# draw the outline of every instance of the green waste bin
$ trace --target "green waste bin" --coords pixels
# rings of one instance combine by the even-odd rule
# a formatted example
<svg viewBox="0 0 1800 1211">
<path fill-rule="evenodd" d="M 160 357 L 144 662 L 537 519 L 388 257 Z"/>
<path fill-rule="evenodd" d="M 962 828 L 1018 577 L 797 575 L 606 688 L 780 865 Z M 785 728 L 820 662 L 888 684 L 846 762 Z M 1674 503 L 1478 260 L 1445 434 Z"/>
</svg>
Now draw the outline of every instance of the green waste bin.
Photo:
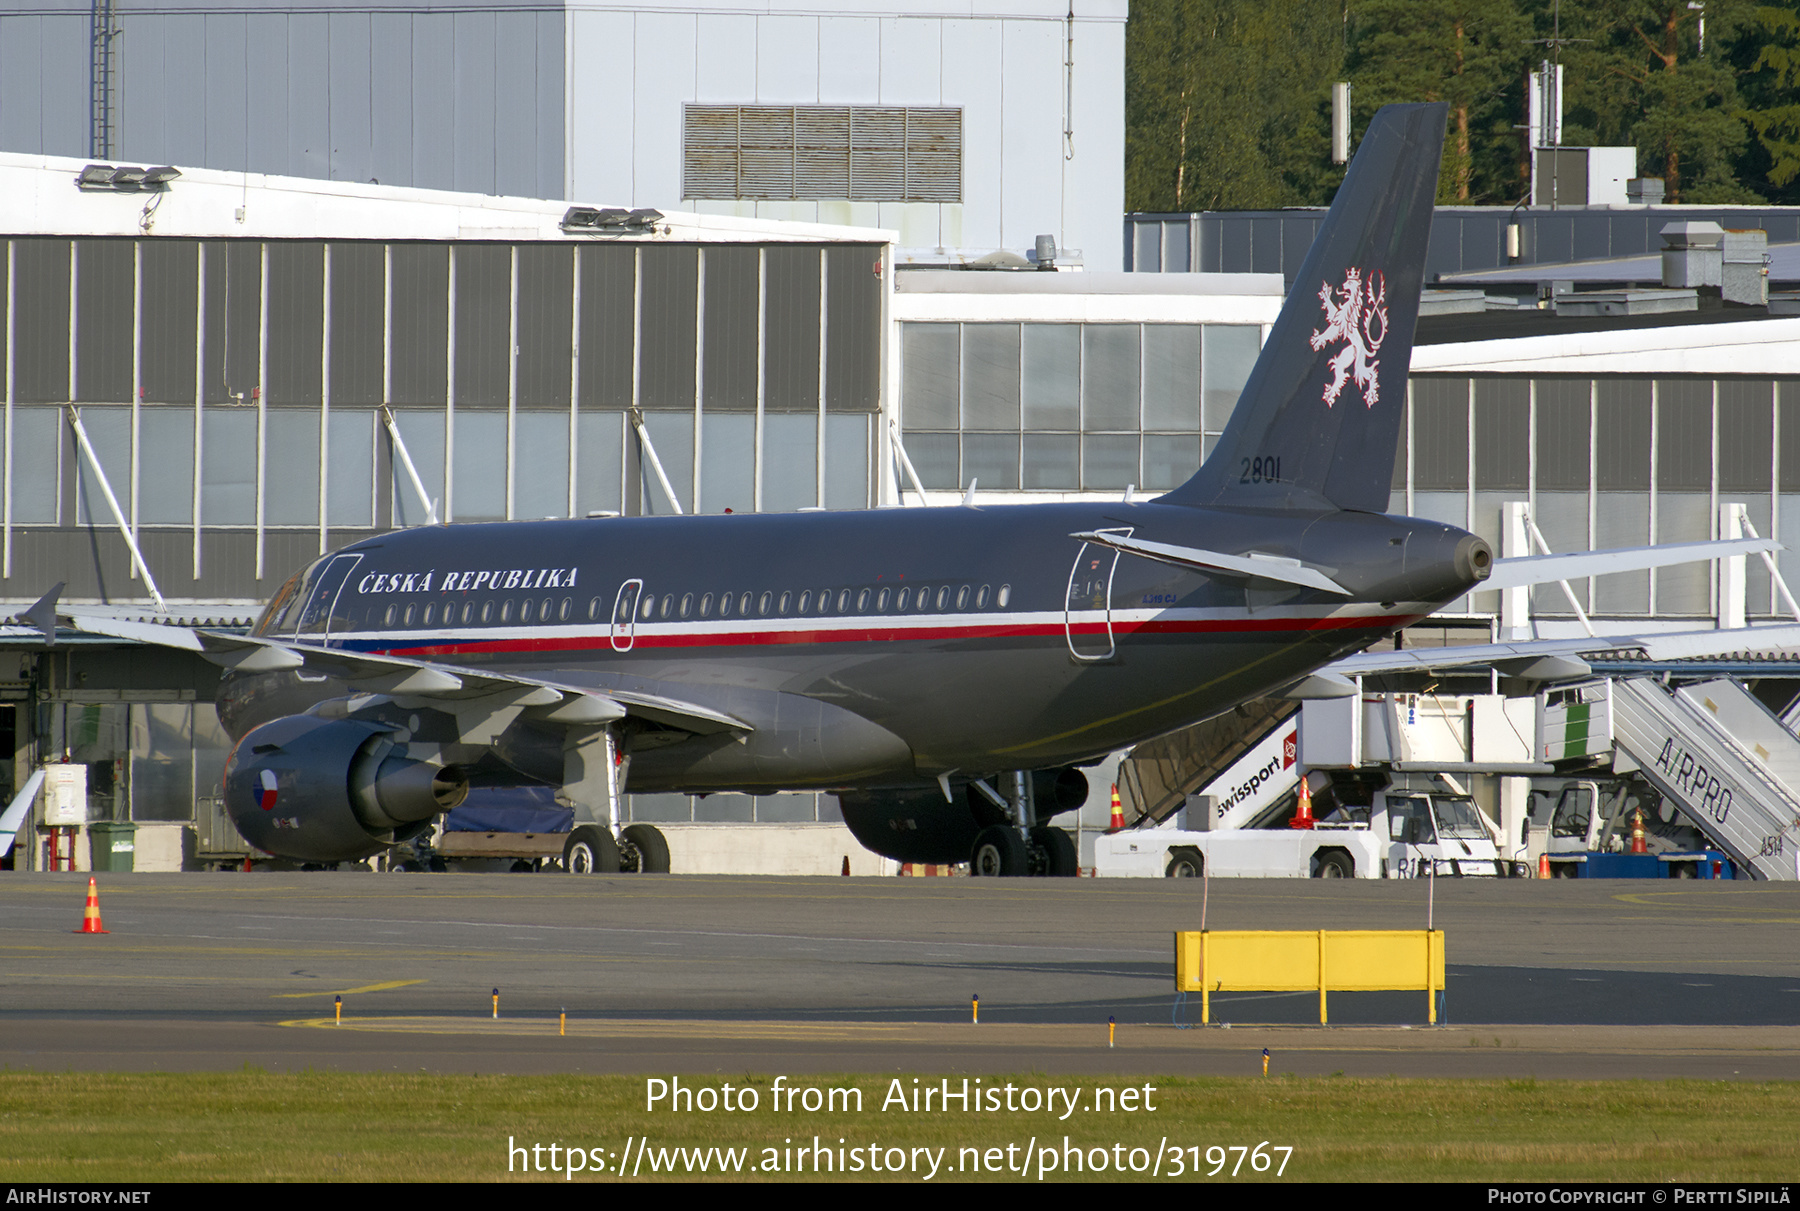
<svg viewBox="0 0 1800 1211">
<path fill-rule="evenodd" d="M 128 873 L 134 870 L 135 836 L 137 825 L 131 822 L 101 821 L 88 824 L 90 843 L 91 869 L 96 872 Z"/>
</svg>

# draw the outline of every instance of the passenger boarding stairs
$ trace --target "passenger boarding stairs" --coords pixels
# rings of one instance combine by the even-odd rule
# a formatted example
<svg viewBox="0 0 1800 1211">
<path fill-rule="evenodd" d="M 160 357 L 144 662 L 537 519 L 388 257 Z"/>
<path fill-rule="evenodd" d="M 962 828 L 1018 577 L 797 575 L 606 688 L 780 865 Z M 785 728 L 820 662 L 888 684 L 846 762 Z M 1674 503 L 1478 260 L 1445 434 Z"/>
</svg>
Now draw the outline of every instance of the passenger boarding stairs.
<svg viewBox="0 0 1800 1211">
<path fill-rule="evenodd" d="M 1300 708 L 1293 700 L 1264 698 L 1241 705 L 1221 716 L 1137 746 L 1120 765 L 1118 779 L 1126 826 L 1148 826 L 1166 821 L 1185 805 L 1189 794 L 1206 793 L 1215 796 L 1215 820 L 1189 820 L 1188 827 L 1196 829 L 1237 827 L 1266 807 L 1269 795 L 1295 791 L 1298 782 L 1294 745 Z M 1216 817 L 1217 807 L 1224 807 L 1225 816 Z"/>
<path fill-rule="evenodd" d="M 1611 755 L 1616 773 L 1636 770 L 1741 868 L 1759 879 L 1786 881 L 1800 880 L 1800 739 L 1741 685 L 1725 678 L 1675 688 L 1646 677 L 1599 682 L 1555 694 L 1543 713 L 1539 755 L 1548 762 Z"/>
</svg>

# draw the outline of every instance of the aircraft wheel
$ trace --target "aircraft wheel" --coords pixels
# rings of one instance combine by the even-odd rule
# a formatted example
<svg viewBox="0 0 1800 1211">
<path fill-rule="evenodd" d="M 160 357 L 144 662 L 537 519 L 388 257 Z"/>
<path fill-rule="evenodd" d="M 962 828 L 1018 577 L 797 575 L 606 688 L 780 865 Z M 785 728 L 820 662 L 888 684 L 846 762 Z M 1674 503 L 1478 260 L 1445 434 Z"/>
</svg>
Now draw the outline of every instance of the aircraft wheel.
<svg viewBox="0 0 1800 1211">
<path fill-rule="evenodd" d="M 1029 856 L 1026 844 L 1016 829 L 1003 826 L 992 826 L 978 834 L 971 853 L 971 874 L 980 877 L 1009 877 L 1025 875 L 1029 868 Z"/>
<path fill-rule="evenodd" d="M 572 830 L 564 846 L 563 863 L 566 872 L 576 874 L 614 873 L 620 870 L 618 846 L 610 832 L 603 828 L 592 825 L 582 825 Z"/>
<path fill-rule="evenodd" d="M 1204 873 L 1204 860 L 1199 851 L 1188 846 L 1172 851 L 1165 875 L 1170 878 L 1200 878 Z"/>
<path fill-rule="evenodd" d="M 620 870 L 626 873 L 669 873 L 671 868 L 669 850 L 666 840 L 659 830 L 648 824 L 634 824 L 623 827 L 619 838 Z"/>
<path fill-rule="evenodd" d="M 1079 864 L 1078 854 L 1073 839 L 1062 829 L 1049 826 L 1042 826 L 1031 830 L 1030 836 L 1033 847 L 1041 851 L 1045 859 L 1043 873 L 1049 877 L 1074 877 L 1078 874 Z"/>
<path fill-rule="evenodd" d="M 1325 879 L 1354 878 L 1354 869 L 1351 860 L 1342 853 L 1330 853 L 1320 856 L 1314 877 Z"/>
</svg>

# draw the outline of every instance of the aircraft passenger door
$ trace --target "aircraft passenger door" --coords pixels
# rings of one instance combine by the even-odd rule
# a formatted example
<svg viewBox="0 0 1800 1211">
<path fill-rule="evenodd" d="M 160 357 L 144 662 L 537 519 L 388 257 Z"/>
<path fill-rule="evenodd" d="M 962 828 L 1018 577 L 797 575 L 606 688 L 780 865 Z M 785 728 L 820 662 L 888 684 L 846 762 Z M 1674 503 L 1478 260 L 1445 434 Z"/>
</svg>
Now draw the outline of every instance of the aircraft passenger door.
<svg viewBox="0 0 1800 1211">
<path fill-rule="evenodd" d="M 634 644 L 637 609 L 643 585 L 642 579 L 633 578 L 624 582 L 619 589 L 612 615 L 611 643 L 614 650 L 622 652 L 631 650 Z"/>
<path fill-rule="evenodd" d="M 360 553 L 335 556 L 319 575 L 303 608 L 296 619 L 293 637 L 329 644 L 333 630 L 341 632 L 349 628 L 350 618 L 338 605 L 343 589 L 353 570 L 362 559 Z"/>
<path fill-rule="evenodd" d="M 1065 633 L 1071 655 L 1078 661 L 1095 662 L 1110 659 L 1115 653 L 1110 604 L 1113 576 L 1119 556 L 1118 550 L 1084 541 L 1071 568 L 1065 603 Z M 1132 528 L 1126 527 L 1099 532 L 1129 537 Z"/>
</svg>

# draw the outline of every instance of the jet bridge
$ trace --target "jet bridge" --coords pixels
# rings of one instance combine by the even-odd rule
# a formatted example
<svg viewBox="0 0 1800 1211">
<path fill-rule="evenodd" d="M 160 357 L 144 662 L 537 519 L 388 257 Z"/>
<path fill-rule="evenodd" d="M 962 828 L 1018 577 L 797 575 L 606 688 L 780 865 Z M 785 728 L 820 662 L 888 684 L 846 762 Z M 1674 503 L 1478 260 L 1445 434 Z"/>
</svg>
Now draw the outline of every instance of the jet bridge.
<svg viewBox="0 0 1800 1211">
<path fill-rule="evenodd" d="M 1741 685 L 1726 678 L 1675 687 L 1653 678 L 1614 678 L 1551 693 L 1540 716 L 1539 756 L 1547 762 L 1610 758 L 1616 772 L 1638 772 L 1740 866 L 1761 880 L 1800 880 L 1800 739 Z"/>
</svg>

